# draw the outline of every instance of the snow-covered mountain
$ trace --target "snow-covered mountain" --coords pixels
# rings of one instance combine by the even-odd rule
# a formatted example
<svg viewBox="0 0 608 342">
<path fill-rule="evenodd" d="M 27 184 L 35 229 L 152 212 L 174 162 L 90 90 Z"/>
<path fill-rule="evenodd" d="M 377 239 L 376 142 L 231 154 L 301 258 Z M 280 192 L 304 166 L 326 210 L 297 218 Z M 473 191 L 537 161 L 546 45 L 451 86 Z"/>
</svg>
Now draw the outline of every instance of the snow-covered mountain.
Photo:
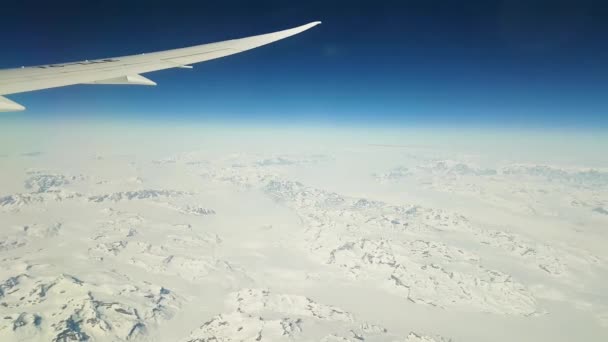
<svg viewBox="0 0 608 342">
<path fill-rule="evenodd" d="M 405 341 L 409 342 L 482 341 L 603 341 L 608 339 L 608 302 L 604 292 L 608 276 L 606 244 L 608 240 L 608 170 L 599 166 L 549 164 L 545 161 L 534 162 L 440 149 L 342 143 L 336 144 L 278 144 L 262 147 L 228 144 L 205 148 L 195 145 L 158 149 L 139 146 L 145 152 L 89 149 L 69 154 L 51 148 L 39 153 L 5 152 L 0 175 L 0 341 Z"/>
</svg>

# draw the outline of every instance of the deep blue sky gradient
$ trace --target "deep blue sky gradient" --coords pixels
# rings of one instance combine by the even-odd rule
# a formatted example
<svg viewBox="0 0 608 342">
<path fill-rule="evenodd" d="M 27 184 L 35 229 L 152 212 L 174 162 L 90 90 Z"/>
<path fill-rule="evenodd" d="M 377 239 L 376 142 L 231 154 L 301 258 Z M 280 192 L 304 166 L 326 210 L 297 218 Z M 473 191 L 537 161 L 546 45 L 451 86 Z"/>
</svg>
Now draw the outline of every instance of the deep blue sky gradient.
<svg viewBox="0 0 608 342">
<path fill-rule="evenodd" d="M 113 115 L 119 117 L 149 116 L 163 120 L 174 119 L 299 122 L 314 122 L 407 125 L 411 124 L 476 125 L 595 128 L 608 126 L 608 14 L 606 2 L 581 0 L 477 1 L 422 0 L 418 1 L 188 1 L 9 1 L 2 1 L 0 27 L 0 68 L 64 62 L 149 52 L 265 33 L 319 20 L 324 24 L 295 37 L 245 53 L 197 65 L 194 70 L 175 69 L 145 75 L 159 83 L 159 87 L 79 86 L 9 96 L 29 108 L 25 115 L 33 117 Z"/>
</svg>

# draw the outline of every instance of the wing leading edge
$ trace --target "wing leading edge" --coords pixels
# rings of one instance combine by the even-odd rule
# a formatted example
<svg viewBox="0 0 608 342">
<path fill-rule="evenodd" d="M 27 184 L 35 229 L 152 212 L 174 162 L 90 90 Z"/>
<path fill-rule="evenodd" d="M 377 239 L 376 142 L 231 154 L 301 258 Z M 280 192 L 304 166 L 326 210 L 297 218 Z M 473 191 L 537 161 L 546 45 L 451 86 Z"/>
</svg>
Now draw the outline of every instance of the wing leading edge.
<svg viewBox="0 0 608 342">
<path fill-rule="evenodd" d="M 116 84 L 155 85 L 157 84 L 139 74 L 173 68 L 191 68 L 190 64 L 198 63 L 239 53 L 281 40 L 300 33 L 320 24 L 322 22 L 313 22 L 298 27 L 277 32 L 178 49 L 137 55 L 60 64 L 56 64 L 0 70 L 0 95 L 5 95 L 78 84 Z M 24 107 L 4 97 L 0 96 L 0 112 L 25 110 Z"/>
</svg>

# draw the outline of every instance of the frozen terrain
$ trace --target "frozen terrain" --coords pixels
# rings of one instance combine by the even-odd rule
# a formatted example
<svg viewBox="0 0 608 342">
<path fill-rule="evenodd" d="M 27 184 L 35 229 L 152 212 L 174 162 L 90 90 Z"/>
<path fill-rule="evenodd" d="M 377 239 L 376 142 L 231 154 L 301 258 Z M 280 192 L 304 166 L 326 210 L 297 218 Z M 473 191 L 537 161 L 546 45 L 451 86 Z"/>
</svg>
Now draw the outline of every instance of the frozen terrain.
<svg viewBox="0 0 608 342">
<path fill-rule="evenodd" d="M 608 164 L 605 141 L 531 135 L 513 142 L 507 137 L 457 139 L 441 133 L 412 135 L 400 132 L 352 134 L 308 130 L 277 131 L 156 127 L 80 124 L 35 125 L 25 122 L 4 125 L 0 150 L 0 341 L 388 341 L 392 342 L 497 341 L 608 341 Z"/>
</svg>

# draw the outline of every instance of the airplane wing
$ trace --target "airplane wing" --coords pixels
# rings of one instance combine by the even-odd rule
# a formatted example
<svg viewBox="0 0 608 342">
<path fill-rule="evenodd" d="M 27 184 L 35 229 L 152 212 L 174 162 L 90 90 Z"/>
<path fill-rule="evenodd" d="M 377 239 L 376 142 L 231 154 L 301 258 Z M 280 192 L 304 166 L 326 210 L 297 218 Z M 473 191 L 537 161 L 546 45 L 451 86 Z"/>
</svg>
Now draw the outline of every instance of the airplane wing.
<svg viewBox="0 0 608 342">
<path fill-rule="evenodd" d="M 106 84 L 157 85 L 152 81 L 140 75 L 144 73 L 171 68 L 192 68 L 190 64 L 202 62 L 242 52 L 274 42 L 301 33 L 321 23 L 313 22 L 308 24 L 294 28 L 267 34 L 184 48 L 144 54 L 60 64 L 56 64 L 0 70 L 0 112 L 17 111 L 26 110 L 23 106 L 12 101 L 1 95 L 6 95 L 78 84 Z"/>
</svg>

